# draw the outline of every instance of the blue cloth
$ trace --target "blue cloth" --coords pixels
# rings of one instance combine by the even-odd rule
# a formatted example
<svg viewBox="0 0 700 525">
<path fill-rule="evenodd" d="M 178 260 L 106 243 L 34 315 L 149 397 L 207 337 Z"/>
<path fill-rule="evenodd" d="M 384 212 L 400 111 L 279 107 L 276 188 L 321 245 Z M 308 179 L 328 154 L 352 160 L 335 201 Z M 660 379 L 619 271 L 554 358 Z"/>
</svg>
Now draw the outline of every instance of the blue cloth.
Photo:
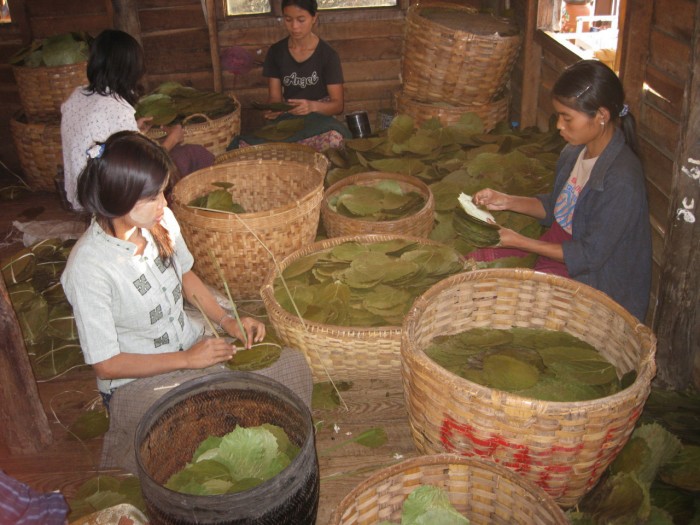
<svg viewBox="0 0 700 525">
<path fill-rule="evenodd" d="M 27 485 L 11 477 L 0 471 L 0 523 L 4 524 L 23 525 L 35 524 L 40 525 L 65 525 L 69 508 L 63 496 L 59 492 L 45 494 L 34 491 Z"/>
<path fill-rule="evenodd" d="M 297 119 L 303 119 L 304 123 L 304 127 L 300 130 L 285 138 L 272 141 L 273 142 L 295 142 L 331 131 L 337 131 L 346 139 L 353 137 L 346 125 L 333 117 L 314 112 L 302 117 L 293 116 L 286 113 L 281 115 L 276 119 L 270 122 L 270 126 L 286 120 Z M 264 138 L 257 136 L 254 131 L 253 133 L 238 136 L 234 138 L 227 148 L 227 150 L 238 148 L 241 140 L 250 145 L 256 145 L 271 142 Z"/>
<path fill-rule="evenodd" d="M 649 301 L 652 259 L 651 234 L 648 207 L 643 170 L 640 160 L 626 144 L 622 130 L 616 129 L 615 134 L 594 165 L 590 178 L 578 198 L 574 213 L 571 240 L 563 242 L 564 261 L 571 278 L 604 292 L 639 319 L 644 321 Z M 557 164 L 555 184 L 552 194 L 536 196 L 542 203 L 547 215 L 541 222 L 546 226 L 552 226 L 553 212 L 557 198 L 565 186 L 579 154 L 584 146 L 567 146 L 563 149 Z"/>
</svg>

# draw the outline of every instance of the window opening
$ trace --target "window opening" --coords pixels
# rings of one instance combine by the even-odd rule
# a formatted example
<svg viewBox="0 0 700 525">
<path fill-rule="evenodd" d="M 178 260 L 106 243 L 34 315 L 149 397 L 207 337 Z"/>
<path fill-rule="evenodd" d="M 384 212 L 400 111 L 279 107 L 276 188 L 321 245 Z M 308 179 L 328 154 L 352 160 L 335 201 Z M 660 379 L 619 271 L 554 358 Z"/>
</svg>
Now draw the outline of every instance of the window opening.
<svg viewBox="0 0 700 525">
<path fill-rule="evenodd" d="M 8 0 L 0 0 L 0 24 L 5 23 L 11 23 L 11 16 L 9 7 Z"/>
</svg>

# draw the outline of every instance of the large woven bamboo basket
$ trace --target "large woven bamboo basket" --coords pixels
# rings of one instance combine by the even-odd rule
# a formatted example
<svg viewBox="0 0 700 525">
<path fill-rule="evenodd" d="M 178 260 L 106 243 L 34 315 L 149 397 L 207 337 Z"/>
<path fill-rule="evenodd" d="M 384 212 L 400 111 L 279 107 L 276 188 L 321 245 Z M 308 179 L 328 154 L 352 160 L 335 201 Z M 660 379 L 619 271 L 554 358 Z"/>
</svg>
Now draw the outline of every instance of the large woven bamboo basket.
<svg viewBox="0 0 700 525">
<path fill-rule="evenodd" d="M 452 505 L 474 525 L 565 525 L 570 523 L 563 512 L 541 488 L 502 466 L 477 458 L 468 458 L 450 454 L 438 454 L 412 458 L 379 471 L 357 486 L 342 500 L 331 516 L 328 525 L 374 525 L 385 520 L 395 523 L 401 523 L 402 506 L 405 500 L 414 490 L 423 485 L 434 485 L 446 492 Z"/>
<path fill-rule="evenodd" d="M 56 187 L 54 180 L 58 173 L 59 167 L 63 166 L 62 147 L 59 121 L 29 123 L 23 111 L 11 117 L 10 128 L 16 152 L 27 183 L 32 190 L 56 192 Z"/>
<path fill-rule="evenodd" d="M 197 144 L 204 147 L 216 156 L 223 154 L 233 138 L 240 134 L 241 122 L 241 104 L 233 94 L 227 95 L 236 102 L 236 109 L 230 113 L 215 119 L 211 119 L 203 114 L 193 114 L 183 119 L 184 144 Z M 151 128 L 147 134 L 150 138 L 157 140 L 165 137 L 166 132 L 159 128 Z"/>
<path fill-rule="evenodd" d="M 441 281 L 416 300 L 404 321 L 401 347 L 402 375 L 413 440 L 423 454 L 446 452 L 490 458 L 543 487 L 563 508 L 575 505 L 596 482 L 627 441 L 647 399 L 654 374 L 656 341 L 652 332 L 605 294 L 573 280 L 524 269 L 489 269 L 460 274 Z M 592 345 L 615 366 L 619 376 L 636 369 L 637 377 L 633 384 L 621 392 L 604 398 L 577 402 L 553 402 L 526 398 L 473 383 L 449 372 L 432 361 L 423 351 L 434 336 L 452 334 L 479 327 L 506 329 L 513 327 L 542 328 L 567 332 Z"/>
<path fill-rule="evenodd" d="M 311 165 L 317 168 L 325 175 L 328 171 L 329 161 L 327 157 L 313 148 L 307 145 L 298 143 L 286 143 L 282 142 L 278 143 L 274 142 L 234 149 L 226 152 L 216 157 L 215 164 L 244 160 L 267 160 L 296 161 Z"/>
<path fill-rule="evenodd" d="M 13 66 L 12 69 L 18 86 L 18 90 L 22 107 L 29 122 L 48 122 L 60 120 L 62 104 L 78 86 L 84 86 L 88 84 L 86 72 L 87 60 L 78 63 L 58 66 L 31 67 L 21 66 Z"/>
<path fill-rule="evenodd" d="M 415 241 L 419 243 L 436 245 L 440 243 L 423 238 L 394 235 L 367 234 L 355 236 L 338 237 L 316 242 L 300 249 L 279 262 L 279 272 L 275 267 L 269 272 L 260 291 L 269 318 L 279 337 L 286 345 L 302 351 L 310 365 L 315 381 L 327 381 L 329 376 L 333 379 L 347 379 L 398 378 L 400 373 L 400 354 L 401 326 L 365 327 L 354 327 L 323 324 L 301 319 L 283 308 L 276 299 L 274 293 L 274 281 L 283 270 L 302 257 L 315 253 L 325 251 L 345 242 L 352 241 L 371 243 L 401 238 Z"/>
<path fill-rule="evenodd" d="M 368 172 L 350 176 L 342 179 L 331 186 L 325 191 L 321 211 L 321 218 L 328 237 L 337 237 L 368 234 L 390 234 L 420 237 L 427 237 L 433 228 L 435 203 L 432 193 L 427 185 L 415 177 L 397 173 L 377 172 Z M 425 200 L 424 206 L 414 214 L 394 220 L 384 221 L 374 221 L 358 219 L 345 216 L 333 210 L 329 204 L 329 200 L 345 188 L 354 185 L 369 186 L 383 180 L 396 181 L 404 192 L 412 191 L 421 195 Z"/>
<path fill-rule="evenodd" d="M 172 209 L 179 222 L 185 239 L 195 259 L 195 270 L 205 282 L 224 292 L 224 288 L 211 255 L 222 269 L 232 294 L 238 298 L 255 298 L 273 262 L 270 252 L 279 260 L 313 241 L 319 224 L 324 174 L 314 166 L 293 161 L 248 160 L 216 165 L 196 172 L 180 180 L 173 189 Z M 190 208 L 187 204 L 193 199 L 216 189 L 212 182 L 232 182 L 233 199 L 245 209 L 247 213 L 235 214 Z"/>
<path fill-rule="evenodd" d="M 483 31 L 482 26 L 494 23 L 504 28 L 509 26 L 486 14 L 478 14 L 474 8 L 453 3 L 435 1 L 420 3 L 410 7 L 407 12 L 402 59 L 402 82 L 405 95 L 416 100 L 432 102 L 444 102 L 456 105 L 481 104 L 499 99 L 506 85 L 518 54 L 522 38 L 520 33 L 502 37 L 496 32 Z M 449 8 L 459 14 L 474 15 L 473 31 L 453 29 L 420 15 L 422 11 L 431 8 Z"/>
<path fill-rule="evenodd" d="M 490 131 L 500 122 L 506 121 L 508 117 L 509 101 L 507 94 L 502 95 L 499 99 L 489 102 L 464 105 L 456 105 L 428 103 L 415 100 L 402 93 L 396 93 L 396 100 L 397 113 L 407 115 L 413 118 L 415 126 L 419 126 L 424 122 L 433 118 L 438 119 L 444 127 L 457 123 L 463 115 L 470 112 L 478 115 L 483 121 L 485 131 Z"/>
</svg>

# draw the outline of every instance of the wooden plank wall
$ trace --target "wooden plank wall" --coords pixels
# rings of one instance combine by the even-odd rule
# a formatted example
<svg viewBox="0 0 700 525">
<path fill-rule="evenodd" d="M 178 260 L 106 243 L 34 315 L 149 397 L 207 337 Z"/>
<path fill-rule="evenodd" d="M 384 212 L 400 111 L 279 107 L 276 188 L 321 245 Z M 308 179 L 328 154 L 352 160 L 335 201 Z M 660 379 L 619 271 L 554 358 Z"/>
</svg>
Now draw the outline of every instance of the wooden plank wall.
<svg viewBox="0 0 700 525">
<path fill-rule="evenodd" d="M 391 106 L 393 94 L 401 88 L 399 79 L 405 10 L 398 7 L 365 10 L 337 12 L 325 11 L 320 12 L 317 34 L 331 45 L 338 53 L 342 63 L 345 81 L 345 113 L 360 110 L 368 111 L 373 129 L 376 125 L 377 110 L 383 107 Z M 238 75 L 223 71 L 223 91 L 231 92 L 242 102 L 242 131 L 254 129 L 262 124 L 262 119 L 258 111 L 250 109 L 252 101 L 265 101 L 267 97 L 267 81 L 262 75 L 262 63 L 269 47 L 287 35 L 282 20 L 271 15 L 250 17 L 229 17 L 218 23 L 219 43 L 222 53 L 230 46 L 240 46 L 252 53 L 256 60 L 256 65 L 249 73 Z"/>
</svg>

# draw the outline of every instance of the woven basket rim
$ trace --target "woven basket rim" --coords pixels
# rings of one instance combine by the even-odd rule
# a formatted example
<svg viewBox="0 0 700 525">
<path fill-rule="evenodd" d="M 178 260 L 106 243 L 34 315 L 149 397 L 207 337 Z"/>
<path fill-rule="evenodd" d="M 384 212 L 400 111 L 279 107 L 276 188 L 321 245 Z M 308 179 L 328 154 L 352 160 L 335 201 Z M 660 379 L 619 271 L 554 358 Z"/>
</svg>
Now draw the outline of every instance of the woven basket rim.
<svg viewBox="0 0 700 525">
<path fill-rule="evenodd" d="M 65 69 L 72 69 L 78 67 L 84 67 L 88 64 L 88 59 L 83 61 L 77 62 L 70 64 L 65 64 L 53 66 L 42 65 L 37 67 L 31 67 L 23 65 L 11 64 L 12 68 L 23 72 L 38 71 L 60 70 Z"/>
<path fill-rule="evenodd" d="M 283 271 L 287 265 L 301 257 L 320 251 L 327 250 L 342 243 L 356 241 L 380 242 L 398 239 L 404 239 L 424 244 L 448 246 L 426 238 L 394 234 L 363 234 L 338 237 L 317 241 L 294 252 L 280 261 L 278 266 L 273 266 L 268 273 L 260 290 L 261 297 L 267 308 L 273 309 L 275 314 L 286 324 L 292 324 L 312 328 L 316 331 L 321 332 L 351 333 L 359 337 L 373 337 L 380 333 L 392 338 L 402 333 L 402 327 L 397 325 L 389 325 L 374 327 L 360 327 L 324 324 L 306 320 L 301 321 L 298 316 L 289 312 L 280 306 L 274 295 L 274 282 L 278 274 L 278 270 Z"/>
<path fill-rule="evenodd" d="M 521 396 L 504 391 L 484 386 L 453 374 L 431 360 L 424 351 L 413 344 L 413 328 L 420 315 L 428 305 L 431 299 L 441 294 L 444 289 L 457 286 L 464 281 L 476 281 L 490 279 L 510 279 L 515 282 L 530 281 L 544 282 L 561 288 L 574 289 L 602 303 L 624 319 L 626 323 L 634 327 L 634 332 L 642 339 L 641 346 L 655 348 L 655 337 L 652 331 L 606 294 L 590 286 L 564 277 L 522 268 L 509 269 L 485 269 L 459 273 L 448 277 L 437 283 L 416 299 L 411 309 L 404 318 L 401 346 L 401 355 L 410 353 L 412 359 L 424 366 L 429 366 L 436 376 L 440 376 L 442 382 L 471 392 L 476 397 L 483 399 L 491 398 L 494 391 L 499 392 L 499 400 L 504 404 L 532 404 L 540 407 L 537 413 L 550 415 L 559 413 L 567 414 L 576 409 L 585 409 L 589 407 L 599 407 L 602 400 L 608 405 L 622 405 L 629 397 L 637 397 L 650 383 L 655 374 L 656 368 L 654 351 L 649 352 L 640 359 L 636 380 L 628 387 L 612 395 L 583 401 L 563 402 L 543 400 Z"/>
<path fill-rule="evenodd" d="M 403 174 L 377 171 L 360 173 L 346 177 L 338 181 L 329 187 L 324 193 L 322 204 L 323 209 L 330 217 L 360 225 L 365 225 L 368 227 L 378 224 L 395 225 L 400 225 L 414 222 L 417 215 L 429 208 L 434 207 L 434 197 L 431 190 L 424 182 L 417 178 L 412 176 Z M 426 198 L 423 206 L 410 215 L 391 220 L 381 221 L 374 221 L 358 218 L 347 217 L 333 210 L 328 203 L 329 199 L 345 187 L 358 183 L 376 181 L 381 180 L 394 180 L 404 182 L 417 188 L 420 193 Z"/>
<path fill-rule="evenodd" d="M 209 219 L 217 222 L 222 226 L 232 222 L 248 221 L 267 218 L 294 210 L 316 196 L 318 192 L 322 191 L 325 175 L 314 167 L 302 162 L 283 160 L 261 159 L 252 159 L 226 163 L 217 164 L 197 171 L 177 182 L 172 192 L 173 201 L 172 206 L 181 209 L 184 215 L 194 216 L 204 219 Z M 181 190 L 188 185 L 193 185 L 199 182 L 197 175 L 208 174 L 215 171 L 241 169 L 261 164 L 278 165 L 295 165 L 318 172 L 320 176 L 318 183 L 302 197 L 277 208 L 255 212 L 238 214 L 226 212 L 218 212 L 192 208 L 180 200 L 178 194 L 178 185 Z"/>
<path fill-rule="evenodd" d="M 570 523 L 563 511 L 556 503 L 553 498 L 544 491 L 541 487 L 521 476 L 515 472 L 495 462 L 479 457 L 468 457 L 455 454 L 442 453 L 438 454 L 428 454 L 407 459 L 376 472 L 354 487 L 341 501 L 334 510 L 329 521 L 329 525 L 339 524 L 344 512 L 353 502 L 357 497 L 368 489 L 385 481 L 404 471 L 408 471 L 417 467 L 437 465 L 463 465 L 497 473 L 502 477 L 526 490 L 539 500 L 540 504 L 546 506 L 548 510 L 554 513 L 559 521 L 563 524 Z"/>
<path fill-rule="evenodd" d="M 428 101 L 424 101 L 416 99 L 408 95 L 401 90 L 394 92 L 395 99 L 397 104 L 414 105 L 423 108 L 430 108 L 434 110 L 452 111 L 459 110 L 467 110 L 476 107 L 491 107 L 508 102 L 510 94 L 507 88 L 501 94 L 501 96 L 495 100 L 483 102 L 472 102 L 462 105 L 457 105 L 447 102 L 448 107 L 436 106 L 432 103 Z"/>
<path fill-rule="evenodd" d="M 409 7 L 406 16 L 406 20 L 412 22 L 419 22 L 422 26 L 426 26 L 426 30 L 432 32 L 452 33 L 455 40 L 475 39 L 489 41 L 503 41 L 515 39 L 519 40 L 522 39 L 522 32 L 518 28 L 518 32 L 512 35 L 502 36 L 497 33 L 493 34 L 480 34 L 467 31 L 454 29 L 429 19 L 420 15 L 420 9 L 434 7 L 445 7 L 459 11 L 464 11 L 474 14 L 479 14 L 478 10 L 472 7 L 449 2 L 430 0 L 426 2 L 419 2 Z"/>
<path fill-rule="evenodd" d="M 234 158 L 240 155 L 242 156 L 249 153 L 254 153 L 257 151 L 264 151 L 276 149 L 296 150 L 315 154 L 325 158 L 325 156 L 310 146 L 298 143 L 276 142 L 269 142 L 267 143 L 247 146 L 243 148 L 229 150 L 215 158 L 215 164 L 229 162 L 231 158 Z"/>
</svg>

